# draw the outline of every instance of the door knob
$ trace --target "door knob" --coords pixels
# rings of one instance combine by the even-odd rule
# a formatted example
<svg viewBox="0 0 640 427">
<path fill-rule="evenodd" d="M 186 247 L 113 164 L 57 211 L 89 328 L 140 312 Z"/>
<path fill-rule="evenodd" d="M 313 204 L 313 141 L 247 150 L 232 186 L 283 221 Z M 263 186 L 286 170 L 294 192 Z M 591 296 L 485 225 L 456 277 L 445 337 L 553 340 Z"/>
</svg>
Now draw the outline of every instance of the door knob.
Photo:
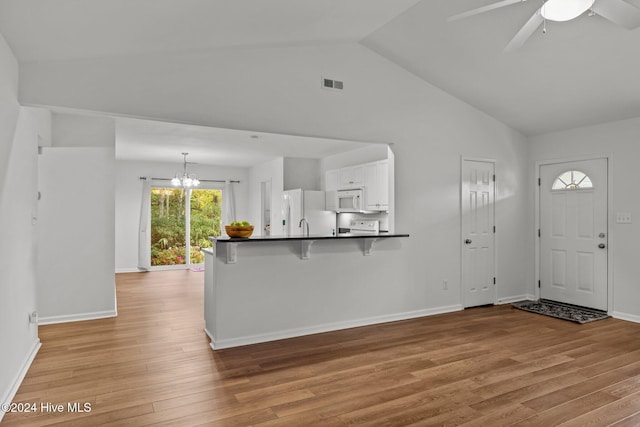
<svg viewBox="0 0 640 427">
<path fill-rule="evenodd" d="M 466 245 L 467 243 L 467 245 L 472 243 L 472 240 L 468 239 L 467 238 L 464 242 Z"/>
<path fill-rule="evenodd" d="M 604 243 L 602 243 L 597 246 L 601 249 L 604 249 L 606 247 Z"/>
</svg>

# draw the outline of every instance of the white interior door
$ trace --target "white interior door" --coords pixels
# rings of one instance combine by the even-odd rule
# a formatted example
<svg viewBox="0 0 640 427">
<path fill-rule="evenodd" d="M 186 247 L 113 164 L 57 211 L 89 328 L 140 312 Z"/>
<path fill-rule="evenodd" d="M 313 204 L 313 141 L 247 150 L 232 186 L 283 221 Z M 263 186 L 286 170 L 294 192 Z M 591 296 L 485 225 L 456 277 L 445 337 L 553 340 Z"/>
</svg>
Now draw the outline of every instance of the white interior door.
<svg viewBox="0 0 640 427">
<path fill-rule="evenodd" d="M 494 252 L 494 206 L 495 192 L 494 163 L 480 161 L 464 160 L 462 167 L 462 282 L 464 306 L 469 307 L 495 303 Z"/>
<path fill-rule="evenodd" d="M 541 298 L 604 310 L 607 310 L 607 255 L 608 249 L 607 210 L 607 159 L 602 159 L 591 160 L 545 165 L 540 166 L 540 294 Z"/>
</svg>

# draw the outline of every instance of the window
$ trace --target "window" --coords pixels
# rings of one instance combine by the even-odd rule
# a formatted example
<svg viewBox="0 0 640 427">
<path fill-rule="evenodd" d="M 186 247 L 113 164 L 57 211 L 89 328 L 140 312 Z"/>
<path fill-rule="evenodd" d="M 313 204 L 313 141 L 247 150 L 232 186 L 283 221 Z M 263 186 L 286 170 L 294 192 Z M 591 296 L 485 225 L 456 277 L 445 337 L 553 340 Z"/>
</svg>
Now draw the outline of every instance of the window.
<svg viewBox="0 0 640 427">
<path fill-rule="evenodd" d="M 151 266 L 202 264 L 205 260 L 199 249 L 212 246 L 208 236 L 220 236 L 222 193 L 220 189 L 189 189 L 152 187 L 151 192 Z"/>
<path fill-rule="evenodd" d="M 559 175 L 554 181 L 552 186 L 552 190 L 569 190 L 586 189 L 593 188 L 593 184 L 590 178 L 584 173 L 580 171 L 574 170 L 570 170 L 572 171 L 567 171 Z"/>
</svg>

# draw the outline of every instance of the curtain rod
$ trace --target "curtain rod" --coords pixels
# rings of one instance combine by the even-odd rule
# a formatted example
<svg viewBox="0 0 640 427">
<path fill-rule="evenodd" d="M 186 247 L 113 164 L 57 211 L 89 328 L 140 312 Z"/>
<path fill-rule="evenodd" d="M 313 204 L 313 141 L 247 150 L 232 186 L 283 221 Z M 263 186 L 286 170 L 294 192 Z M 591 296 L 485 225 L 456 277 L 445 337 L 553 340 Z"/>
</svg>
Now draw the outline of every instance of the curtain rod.
<svg viewBox="0 0 640 427">
<path fill-rule="evenodd" d="M 211 182 L 224 183 L 228 181 L 224 180 L 215 180 L 199 179 L 200 182 Z M 152 177 L 151 180 L 164 181 L 170 181 L 173 179 L 163 178 L 158 178 Z M 240 181 L 238 180 L 229 180 L 229 182 L 234 183 L 240 183 Z M 145 180 L 148 178 L 142 176 L 138 178 L 141 180 Z"/>
</svg>

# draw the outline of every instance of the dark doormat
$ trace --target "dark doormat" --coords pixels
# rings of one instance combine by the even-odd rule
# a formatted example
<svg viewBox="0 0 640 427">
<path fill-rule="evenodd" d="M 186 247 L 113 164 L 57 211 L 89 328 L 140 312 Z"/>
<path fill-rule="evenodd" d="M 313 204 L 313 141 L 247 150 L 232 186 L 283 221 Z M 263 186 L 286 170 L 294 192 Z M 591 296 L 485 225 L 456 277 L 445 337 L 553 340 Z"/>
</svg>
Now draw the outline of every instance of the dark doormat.
<svg viewBox="0 0 640 427">
<path fill-rule="evenodd" d="M 598 320 L 609 318 L 606 312 L 599 310 L 582 307 L 548 300 L 541 299 L 537 301 L 524 301 L 512 303 L 512 306 L 522 310 L 575 322 L 582 324 Z"/>
</svg>

